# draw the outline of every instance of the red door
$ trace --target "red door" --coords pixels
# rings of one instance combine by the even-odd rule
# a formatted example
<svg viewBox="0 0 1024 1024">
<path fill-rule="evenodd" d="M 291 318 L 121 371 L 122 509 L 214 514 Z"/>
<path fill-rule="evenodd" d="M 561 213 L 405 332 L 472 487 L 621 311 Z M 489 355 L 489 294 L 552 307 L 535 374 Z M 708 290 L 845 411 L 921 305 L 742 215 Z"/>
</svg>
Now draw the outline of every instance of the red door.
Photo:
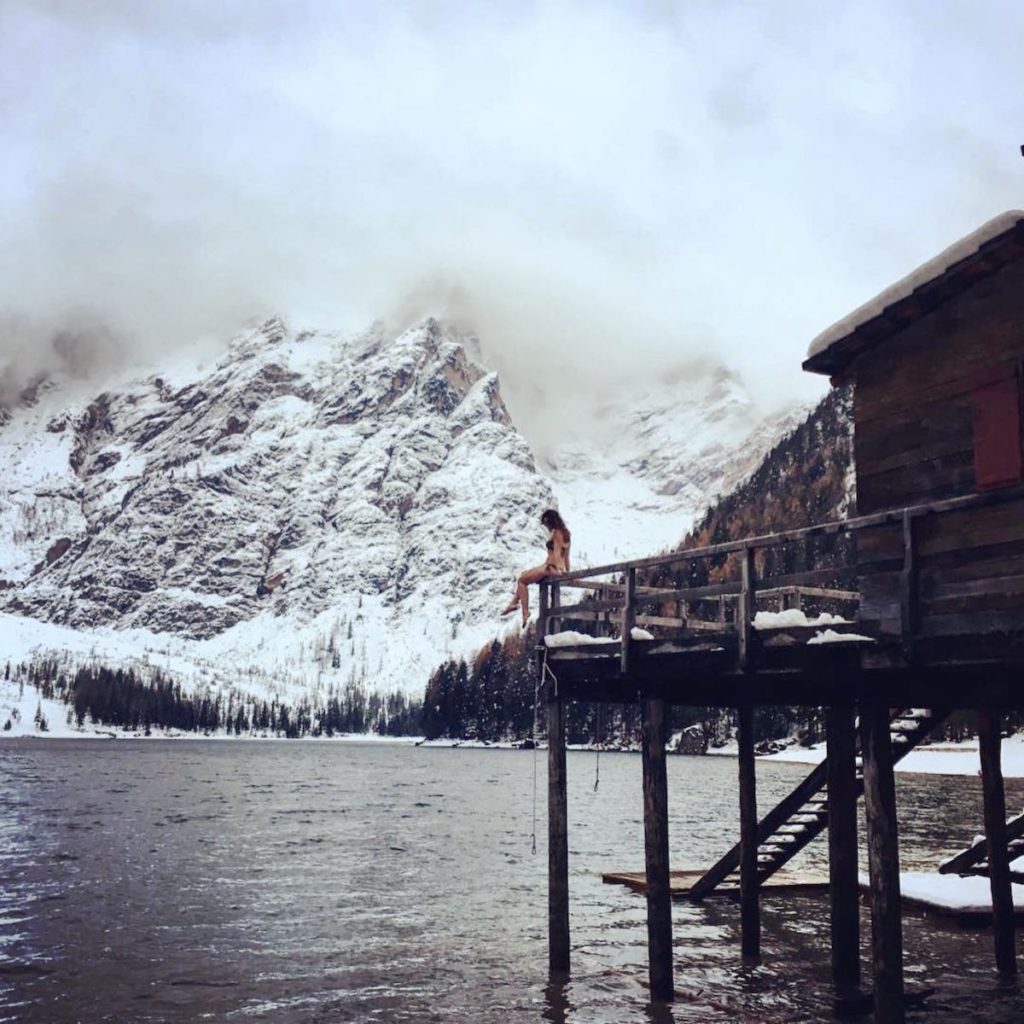
<svg viewBox="0 0 1024 1024">
<path fill-rule="evenodd" d="M 973 390 L 974 460 L 977 490 L 988 490 L 1020 483 L 1024 474 L 1024 460 L 1022 456 L 1021 411 L 1020 389 L 1017 375 L 985 385 Z"/>
</svg>

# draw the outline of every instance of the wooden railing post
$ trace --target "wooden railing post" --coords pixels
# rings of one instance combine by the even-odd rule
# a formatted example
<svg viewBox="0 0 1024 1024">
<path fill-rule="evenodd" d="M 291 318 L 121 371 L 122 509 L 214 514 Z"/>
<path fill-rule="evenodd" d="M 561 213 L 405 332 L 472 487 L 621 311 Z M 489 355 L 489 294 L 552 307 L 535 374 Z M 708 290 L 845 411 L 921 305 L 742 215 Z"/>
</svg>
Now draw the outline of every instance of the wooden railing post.
<svg viewBox="0 0 1024 1024">
<path fill-rule="evenodd" d="M 537 634 L 538 642 L 543 645 L 543 638 L 547 635 L 548 631 L 549 597 L 548 583 L 541 581 L 538 587 L 538 611 Z"/>
<path fill-rule="evenodd" d="M 739 597 L 737 616 L 739 620 L 737 626 L 738 630 L 739 668 L 745 671 L 751 667 L 753 634 L 752 622 L 754 615 L 756 583 L 754 569 L 754 548 L 747 547 L 742 550 L 741 561 L 741 591 Z"/>
<path fill-rule="evenodd" d="M 550 628 L 548 632 L 555 633 L 560 632 L 562 627 L 562 620 L 557 617 L 557 611 L 561 604 L 560 593 L 560 585 L 556 582 L 550 583 L 550 607 L 551 611 Z"/>
<path fill-rule="evenodd" d="M 1002 975 L 1014 975 L 1017 971 L 1014 908 L 1008 858 L 1005 796 L 1001 763 L 1001 718 L 998 712 L 985 709 L 978 713 L 979 749 L 982 773 L 983 803 L 990 885 L 993 909 L 993 922 L 996 968 Z"/>
<path fill-rule="evenodd" d="M 631 667 L 632 630 L 635 624 L 636 612 L 636 567 L 629 567 L 626 572 L 624 598 L 621 628 L 622 632 L 621 643 L 621 670 L 624 675 L 628 673 Z"/>
</svg>

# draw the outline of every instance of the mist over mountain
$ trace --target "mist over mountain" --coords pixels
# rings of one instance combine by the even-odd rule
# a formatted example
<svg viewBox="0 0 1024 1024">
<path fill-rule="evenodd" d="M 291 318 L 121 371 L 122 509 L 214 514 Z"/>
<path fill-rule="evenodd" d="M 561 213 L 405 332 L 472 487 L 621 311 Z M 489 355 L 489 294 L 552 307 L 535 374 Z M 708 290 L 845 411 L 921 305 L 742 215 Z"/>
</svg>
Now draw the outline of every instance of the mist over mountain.
<svg viewBox="0 0 1024 1024">
<path fill-rule="evenodd" d="M 721 368 L 599 403 L 539 459 L 509 414 L 497 376 L 483 363 L 485 344 L 458 326 L 429 317 L 395 336 L 382 324 L 358 333 L 295 330 L 276 317 L 234 339 L 216 363 L 173 354 L 143 378 L 131 377 L 96 395 L 49 378 L 9 407 L 0 437 L 0 626 L 11 651 L 56 650 L 112 663 L 157 666 L 189 684 L 313 698 L 342 683 L 420 693 L 426 676 L 442 659 L 469 654 L 510 626 L 498 617 L 518 571 L 540 560 L 544 538 L 539 511 L 556 504 L 572 519 L 578 565 L 624 554 L 640 555 L 679 540 L 709 498 L 737 482 L 786 426 L 785 418 L 764 420 L 734 374 Z"/>
</svg>

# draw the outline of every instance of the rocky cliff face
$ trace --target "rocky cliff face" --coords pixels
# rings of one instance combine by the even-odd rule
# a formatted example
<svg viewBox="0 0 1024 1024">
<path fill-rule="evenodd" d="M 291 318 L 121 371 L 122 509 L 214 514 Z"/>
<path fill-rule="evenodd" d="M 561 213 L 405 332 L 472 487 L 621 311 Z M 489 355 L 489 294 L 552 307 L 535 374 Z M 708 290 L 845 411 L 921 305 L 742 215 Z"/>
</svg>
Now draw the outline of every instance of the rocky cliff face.
<svg viewBox="0 0 1024 1024">
<path fill-rule="evenodd" d="M 83 407 L 67 409 L 58 390 L 45 390 L 0 430 L 2 517 L 0 521 L 0 608 L 81 630 L 111 627 L 192 641 L 188 660 L 215 657 L 240 666 L 255 662 L 299 681 L 335 675 L 417 688 L 442 649 L 492 636 L 497 610 L 508 597 L 512 572 L 541 540 L 536 517 L 554 498 L 505 410 L 496 378 L 475 364 L 464 340 L 431 319 L 390 341 L 377 331 L 355 338 L 292 332 L 276 319 L 238 340 L 214 371 L 185 381 L 160 374 L 99 396 Z"/>
<path fill-rule="evenodd" d="M 57 384 L 42 385 L 0 423 L 0 637 L 15 658 L 39 649 L 62 649 L 110 663 L 149 662 L 192 684 L 316 698 L 336 683 L 420 692 L 430 671 L 449 655 L 468 655 L 509 626 L 497 618 L 517 570 L 537 562 L 544 535 L 536 520 L 542 508 L 560 503 L 574 529 L 577 566 L 621 555 L 643 555 L 677 542 L 707 501 L 742 478 L 783 429 L 784 421 L 762 421 L 739 382 L 724 370 L 675 380 L 598 410 L 601 435 L 564 439 L 541 467 L 507 414 L 496 377 L 478 364 L 475 340 L 431 319 L 392 339 L 376 329 L 357 336 L 292 331 L 277 318 L 238 338 L 215 367 L 169 367 L 77 403 Z"/>
</svg>

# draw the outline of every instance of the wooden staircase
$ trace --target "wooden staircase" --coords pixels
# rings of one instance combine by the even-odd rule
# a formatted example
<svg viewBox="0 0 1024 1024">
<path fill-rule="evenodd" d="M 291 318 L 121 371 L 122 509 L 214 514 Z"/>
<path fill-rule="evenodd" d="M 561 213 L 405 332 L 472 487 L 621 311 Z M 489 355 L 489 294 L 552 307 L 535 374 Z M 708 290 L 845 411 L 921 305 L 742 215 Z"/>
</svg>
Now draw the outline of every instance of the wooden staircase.
<svg viewBox="0 0 1024 1024">
<path fill-rule="evenodd" d="M 985 836 L 979 836 L 972 845 L 940 865 L 939 872 L 949 874 L 987 876 L 989 872 L 987 846 Z M 1008 861 L 1012 864 L 1015 859 L 1024 856 L 1024 812 L 1006 822 Z M 1024 881 L 1024 871 L 1011 869 L 1011 881 L 1020 883 Z"/>
<path fill-rule="evenodd" d="M 828 820 L 827 761 L 822 761 L 799 785 L 758 822 L 757 885 L 762 884 L 826 829 Z M 899 761 L 924 740 L 946 716 L 931 709 L 901 709 L 891 717 L 890 730 L 894 763 Z M 724 883 L 737 887 L 739 882 L 740 846 L 738 842 L 694 884 L 689 893 L 691 899 L 700 900 Z M 856 760 L 858 796 L 864 792 L 861 760 L 859 755 Z"/>
</svg>

